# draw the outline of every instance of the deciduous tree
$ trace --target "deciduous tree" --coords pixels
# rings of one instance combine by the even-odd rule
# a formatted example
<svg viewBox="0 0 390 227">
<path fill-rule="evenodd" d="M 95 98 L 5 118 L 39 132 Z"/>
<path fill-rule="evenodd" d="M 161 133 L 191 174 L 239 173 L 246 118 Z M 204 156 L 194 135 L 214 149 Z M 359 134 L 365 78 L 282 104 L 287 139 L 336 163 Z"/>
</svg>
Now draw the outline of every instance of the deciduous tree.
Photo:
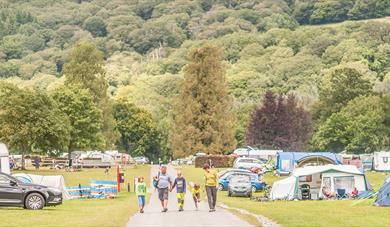
<svg viewBox="0 0 390 227">
<path fill-rule="evenodd" d="M 112 115 L 112 109 L 107 92 L 108 86 L 105 76 L 105 71 L 103 67 L 103 60 L 102 53 L 91 43 L 81 43 L 76 45 L 68 57 L 68 61 L 64 66 L 65 84 L 71 87 L 74 86 L 88 90 L 91 94 L 96 105 L 102 110 L 103 116 L 103 121 L 101 129 L 105 139 L 106 147 L 109 148 L 113 146 L 117 138 L 117 135 L 114 130 L 115 122 Z"/>
<path fill-rule="evenodd" d="M 357 97 L 370 94 L 372 91 L 373 84 L 369 80 L 365 79 L 361 73 L 355 69 L 351 68 L 341 68 L 335 70 L 329 74 L 324 77 L 322 85 L 320 88 L 319 101 L 315 108 L 315 115 L 314 115 L 316 119 L 322 121 L 329 117 L 333 113 L 335 113 L 342 109 L 347 103 Z"/>
<path fill-rule="evenodd" d="M 70 133 L 70 139 L 66 147 L 70 157 L 71 152 L 77 149 L 98 149 L 104 146 L 104 140 L 101 133 L 102 115 L 101 110 L 97 108 L 89 92 L 85 90 L 77 88 L 62 87 L 56 90 L 51 94 L 53 98 L 58 104 L 60 111 L 66 115 L 69 121 Z"/>
<path fill-rule="evenodd" d="M 389 133 L 388 124 L 386 128 L 386 117 L 385 113 L 386 107 L 388 113 L 388 109 L 380 97 L 372 96 L 366 97 L 359 97 L 349 102 L 340 112 L 334 113 L 326 120 L 324 124 L 320 125 L 314 136 L 313 141 L 315 147 L 321 150 L 326 150 L 334 152 L 340 152 L 346 150 L 347 152 L 355 154 L 360 153 L 371 153 L 387 147 L 389 143 Z"/>
<path fill-rule="evenodd" d="M 114 117 L 117 122 L 116 129 L 120 133 L 119 146 L 128 153 L 134 156 L 145 156 L 153 160 L 158 160 L 158 158 L 164 156 L 162 153 L 164 149 L 162 149 L 160 132 L 158 130 L 157 125 L 150 113 L 126 101 L 121 100 L 115 103 L 114 108 Z"/>
<path fill-rule="evenodd" d="M 294 95 L 290 95 L 286 98 L 281 95 L 277 96 L 269 91 L 265 93 L 263 105 L 253 112 L 247 128 L 246 140 L 249 145 L 265 149 L 299 150 L 306 150 L 312 133 L 312 127 L 310 114 L 298 105 Z"/>
<path fill-rule="evenodd" d="M 69 142 L 69 122 L 67 117 L 58 107 L 52 98 L 41 91 L 23 90 L 8 84 L 0 84 L 0 140 L 7 144 L 11 150 L 15 150 L 23 154 L 22 167 L 24 170 L 24 155 L 28 153 L 35 152 L 50 154 L 54 152 L 62 151 L 66 147 Z"/>
</svg>

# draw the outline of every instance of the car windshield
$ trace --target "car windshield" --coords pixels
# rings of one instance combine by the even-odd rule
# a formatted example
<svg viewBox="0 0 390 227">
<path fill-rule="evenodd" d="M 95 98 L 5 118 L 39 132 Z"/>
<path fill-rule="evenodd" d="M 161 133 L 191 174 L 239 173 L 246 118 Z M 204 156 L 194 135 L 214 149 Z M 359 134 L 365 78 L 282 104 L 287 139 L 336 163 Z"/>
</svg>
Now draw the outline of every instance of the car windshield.
<svg viewBox="0 0 390 227">
<path fill-rule="evenodd" d="M 18 179 L 12 176 L 8 175 L 0 175 L 0 184 L 9 184 L 11 180 L 12 180 L 18 183 L 22 183 L 23 182 Z"/>
</svg>

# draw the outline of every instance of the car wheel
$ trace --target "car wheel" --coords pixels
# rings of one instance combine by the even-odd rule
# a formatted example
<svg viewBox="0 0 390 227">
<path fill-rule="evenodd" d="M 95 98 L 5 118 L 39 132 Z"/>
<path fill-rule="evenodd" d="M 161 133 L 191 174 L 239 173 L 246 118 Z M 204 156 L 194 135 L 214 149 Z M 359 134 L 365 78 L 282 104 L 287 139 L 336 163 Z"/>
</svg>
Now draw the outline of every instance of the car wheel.
<svg viewBox="0 0 390 227">
<path fill-rule="evenodd" d="M 218 190 L 221 191 L 225 190 L 224 189 L 223 185 L 221 184 L 218 185 Z"/>
<path fill-rule="evenodd" d="M 252 186 L 251 189 L 252 189 L 252 193 L 255 193 L 257 190 L 255 186 Z"/>
<path fill-rule="evenodd" d="M 34 210 L 38 210 L 43 208 L 45 204 L 45 200 L 44 200 L 43 196 L 38 193 L 32 193 L 28 195 L 25 200 L 25 207 L 28 209 Z"/>
</svg>

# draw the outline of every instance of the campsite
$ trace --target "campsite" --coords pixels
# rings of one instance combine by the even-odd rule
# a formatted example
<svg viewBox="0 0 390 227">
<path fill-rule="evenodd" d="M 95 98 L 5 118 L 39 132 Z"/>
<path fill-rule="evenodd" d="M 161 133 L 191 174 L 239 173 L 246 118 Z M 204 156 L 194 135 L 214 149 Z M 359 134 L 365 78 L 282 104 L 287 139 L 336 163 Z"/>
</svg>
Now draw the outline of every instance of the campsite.
<svg viewBox="0 0 390 227">
<path fill-rule="evenodd" d="M 332 225 L 343 226 L 360 226 L 370 222 L 373 226 L 390 224 L 388 217 L 390 210 L 385 207 L 390 205 L 390 176 L 386 170 L 386 152 L 380 152 L 380 159 L 376 153 L 369 160 L 365 154 L 361 159 L 372 161 L 372 167 L 361 172 L 361 162 L 357 162 L 353 165 L 343 165 L 344 161 L 342 156 L 329 153 L 298 153 L 278 151 L 272 152 L 267 150 L 260 160 L 264 163 L 264 171 L 252 172 L 254 168 L 238 169 L 233 174 L 242 175 L 251 174 L 250 176 L 260 173 L 261 184 L 269 185 L 268 189 L 264 186 L 251 194 L 250 198 L 229 196 L 226 190 L 220 190 L 218 194 L 220 206 L 227 206 L 229 211 L 237 214 L 240 209 L 250 213 L 238 215 L 253 225 L 263 225 L 254 216 L 261 215 L 273 222 L 283 226 L 328 226 Z M 139 176 L 149 176 L 151 166 L 147 164 L 137 164 L 133 162 L 124 162 L 120 171 L 123 176 L 122 190 L 119 194 L 116 187 L 117 175 L 116 163 L 110 168 L 80 168 L 76 166 L 73 171 L 51 167 L 42 167 L 38 170 L 32 163 L 27 171 L 16 170 L 12 171 L 13 176 L 22 181 L 47 185 L 63 191 L 64 202 L 61 206 L 47 207 L 37 213 L 20 208 L 1 208 L 0 218 L 6 222 L 16 226 L 24 226 L 32 221 L 40 226 L 47 226 L 53 224 L 57 226 L 83 225 L 116 226 L 124 225 L 133 214 L 137 212 L 134 190 L 134 179 Z M 246 158 L 244 153 L 233 152 L 231 156 L 220 156 L 199 154 L 192 157 L 195 165 L 187 165 L 193 163 L 173 161 L 171 165 L 176 169 L 181 171 L 189 182 L 203 182 L 202 163 L 206 162 L 216 165 L 215 169 L 223 175 L 234 170 L 232 160 L 242 157 L 243 161 L 250 161 L 254 158 Z M 335 196 L 325 196 L 324 188 L 328 189 Z M 7 152 L 3 145 L 2 152 L 2 158 L 7 158 Z M 257 163 L 246 163 L 246 167 L 255 166 L 259 168 Z M 109 189 L 108 182 L 114 182 L 113 188 Z M 113 219 L 110 215 L 113 211 L 118 217 Z M 115 192 L 114 196 L 101 196 L 108 194 Z M 266 156 L 270 158 L 268 162 L 263 161 Z M 20 215 L 24 215 L 24 219 L 16 219 Z M 357 190 L 357 194 L 352 196 L 353 190 Z M 269 169 L 270 165 L 274 166 L 273 171 Z M 99 152 L 90 152 L 96 156 Z M 316 217 L 321 213 L 321 219 Z M 96 184 L 101 185 L 93 189 Z"/>
<path fill-rule="evenodd" d="M 0 0 L 0 227 L 58 226 L 103 227 L 165 227 L 258 227 L 320 226 L 343 227 L 390 226 L 390 0 Z"/>
</svg>

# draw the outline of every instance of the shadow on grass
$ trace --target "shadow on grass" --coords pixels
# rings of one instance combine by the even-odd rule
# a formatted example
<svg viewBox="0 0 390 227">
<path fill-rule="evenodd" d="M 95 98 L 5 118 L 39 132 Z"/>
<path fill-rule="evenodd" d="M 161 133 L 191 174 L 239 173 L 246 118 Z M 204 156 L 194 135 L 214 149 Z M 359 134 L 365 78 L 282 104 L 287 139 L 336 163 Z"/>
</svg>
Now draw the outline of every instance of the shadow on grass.
<svg viewBox="0 0 390 227">
<path fill-rule="evenodd" d="M 50 208 L 44 208 L 40 210 L 33 210 L 25 209 L 21 207 L 0 207 L 0 210 L 5 211 L 18 211 L 35 212 L 44 212 L 48 211 L 52 212 L 55 211 L 59 211 L 59 209 L 57 208 L 52 207 Z"/>
</svg>

